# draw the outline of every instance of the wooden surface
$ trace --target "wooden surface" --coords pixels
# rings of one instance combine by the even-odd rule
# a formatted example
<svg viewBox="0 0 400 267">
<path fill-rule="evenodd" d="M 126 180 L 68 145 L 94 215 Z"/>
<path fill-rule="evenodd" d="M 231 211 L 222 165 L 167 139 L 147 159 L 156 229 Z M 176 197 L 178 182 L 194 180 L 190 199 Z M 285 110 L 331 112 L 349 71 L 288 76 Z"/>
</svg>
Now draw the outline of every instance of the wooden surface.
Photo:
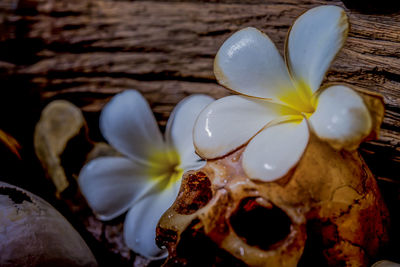
<svg viewBox="0 0 400 267">
<path fill-rule="evenodd" d="M 20 1 L 16 15 L 8 16 L 4 27 L 8 27 L 1 39 L 3 48 L 0 66 L 7 69 L 15 79 L 24 81 L 39 94 L 42 105 L 56 98 L 68 99 L 83 109 L 89 116 L 96 115 L 106 101 L 114 94 L 126 88 L 134 88 L 140 90 L 150 102 L 160 124 L 164 125 L 173 106 L 185 96 L 194 93 L 206 93 L 218 98 L 229 92 L 217 85 L 212 70 L 212 63 L 216 52 L 225 39 L 235 31 L 247 26 L 254 26 L 266 32 L 282 52 L 283 42 L 288 28 L 296 17 L 304 11 L 319 4 L 332 4 L 343 5 L 338 1 L 250 1 L 246 4 L 229 3 L 241 1 L 220 1 L 216 3 L 190 2 L 166 2 L 71 0 L 57 1 L 43 0 L 37 3 L 33 1 Z M 397 178 L 400 168 L 399 134 L 400 128 L 399 114 L 400 108 L 400 15 L 366 15 L 347 10 L 351 24 L 351 30 L 346 44 L 328 74 L 327 80 L 347 83 L 383 94 L 386 104 L 386 113 L 380 140 L 363 145 L 368 160 L 376 175 L 388 178 Z"/>
<path fill-rule="evenodd" d="M 228 95 L 228 91 L 217 85 L 212 71 L 213 59 L 220 45 L 235 31 L 248 26 L 256 27 L 268 34 L 282 53 L 286 32 L 296 17 L 309 8 L 322 4 L 344 5 L 339 1 L 298 0 L 268 0 L 174 1 L 45 0 L 3 0 L 0 4 L 0 76 L 2 94 L 0 105 L 2 127 L 20 140 L 24 147 L 24 154 L 30 168 L 38 170 L 32 150 L 33 127 L 39 117 L 41 109 L 53 99 L 67 99 L 80 107 L 89 123 L 90 135 L 95 140 L 101 139 L 98 129 L 98 115 L 103 105 L 116 93 L 128 88 L 140 90 L 150 103 L 162 129 L 175 104 L 185 96 L 195 93 L 205 93 L 217 98 Z M 328 74 L 327 81 L 341 82 L 382 94 L 386 104 L 386 112 L 380 138 L 362 145 L 361 152 L 378 180 L 388 202 L 398 204 L 400 196 L 400 14 L 366 14 L 346 9 L 351 25 L 351 30 L 344 48 L 339 54 Z M 41 188 L 34 187 L 39 193 Z"/>
</svg>

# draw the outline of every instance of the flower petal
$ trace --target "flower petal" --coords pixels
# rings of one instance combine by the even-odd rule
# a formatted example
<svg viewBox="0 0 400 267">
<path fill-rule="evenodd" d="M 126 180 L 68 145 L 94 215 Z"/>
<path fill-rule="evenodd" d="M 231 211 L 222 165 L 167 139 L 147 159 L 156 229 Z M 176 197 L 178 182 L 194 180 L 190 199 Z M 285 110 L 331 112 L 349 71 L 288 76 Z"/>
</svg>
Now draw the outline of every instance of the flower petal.
<svg viewBox="0 0 400 267">
<path fill-rule="evenodd" d="M 301 120 L 286 122 L 270 126 L 265 129 L 253 138 L 246 148 L 243 154 L 243 166 L 245 173 L 251 178 L 269 182 L 283 177 L 294 167 L 301 158 L 307 146 L 309 138 L 309 132 L 307 123 L 305 119 Z"/>
<path fill-rule="evenodd" d="M 148 167 L 134 162 L 126 158 L 120 157 L 101 157 L 93 160 L 84 166 L 80 173 L 78 181 L 81 190 L 89 205 L 98 217 L 103 220 L 110 220 L 120 215 L 130 208 L 133 203 L 148 192 L 151 188 L 155 186 L 156 182 L 149 177 L 146 170 Z"/>
<path fill-rule="evenodd" d="M 164 150 L 164 144 L 163 139 L 153 114 L 147 102 L 141 94 L 135 90 L 128 90 L 116 95 L 104 108 L 100 117 L 100 128 L 103 135 L 108 142 L 115 148 L 122 153 L 131 158 L 144 163 L 150 160 L 152 164 L 157 164 L 152 156 L 155 152 L 162 156 L 165 153 L 159 153 Z"/>
<path fill-rule="evenodd" d="M 198 162 L 202 159 L 195 153 L 195 149 L 193 143 L 193 128 L 196 120 L 201 111 L 209 104 L 215 100 L 211 96 L 197 94 L 190 96 L 179 102 L 172 112 L 167 124 L 166 131 L 166 140 L 168 144 L 176 149 L 180 156 L 181 164 L 182 169 L 187 170 L 200 167 L 204 162 Z"/>
<path fill-rule="evenodd" d="M 325 89 L 318 97 L 317 108 L 315 112 L 309 119 L 312 127 L 318 137 L 329 142 L 335 149 L 340 149 L 344 148 L 350 150 L 356 149 L 362 140 L 368 136 L 372 129 L 372 120 L 369 112 L 361 97 L 354 90 L 342 85 L 335 85 Z"/>
<path fill-rule="evenodd" d="M 197 152 L 201 157 L 209 159 L 223 156 L 239 147 L 247 142 L 260 130 L 271 121 L 279 117 L 287 115 L 296 114 L 296 112 L 282 105 L 276 104 L 260 99 L 251 98 L 243 96 L 229 96 L 220 99 L 207 106 L 200 114 L 195 124 L 194 131 L 194 142 Z"/>
<path fill-rule="evenodd" d="M 172 204 L 176 199 L 180 186 L 180 182 L 177 182 L 171 187 L 163 191 L 159 194 L 151 194 L 135 204 L 127 214 L 124 225 L 124 239 L 127 246 L 136 252 L 150 259 L 159 259 L 167 256 L 167 250 L 158 248 L 155 241 L 156 233 L 156 228 L 159 220 L 163 214 Z"/>
<path fill-rule="evenodd" d="M 220 84 L 242 94 L 263 98 L 269 98 L 275 101 L 280 101 L 281 96 L 292 95 L 296 93 L 283 60 L 273 43 L 268 36 L 256 29 L 249 27 L 235 33 L 228 39 L 224 43 L 218 52 L 214 62 L 214 72 L 217 79 Z"/>
<path fill-rule="evenodd" d="M 369 111 L 370 115 L 371 115 L 372 127 L 371 133 L 369 135 L 366 139 L 367 140 L 374 140 L 379 138 L 379 136 L 381 125 L 383 121 L 385 112 L 385 106 L 383 96 L 379 94 L 359 88 L 355 89 L 362 99 L 363 99 L 364 103 Z"/>
<path fill-rule="evenodd" d="M 303 98 L 310 98 L 313 93 L 318 89 L 332 61 L 343 45 L 346 40 L 349 26 L 347 16 L 343 9 L 337 6 L 320 6 L 309 10 L 299 17 L 295 22 L 289 31 L 285 49 L 285 57 L 288 68 L 297 85 L 298 90 L 300 90 Z"/>
</svg>

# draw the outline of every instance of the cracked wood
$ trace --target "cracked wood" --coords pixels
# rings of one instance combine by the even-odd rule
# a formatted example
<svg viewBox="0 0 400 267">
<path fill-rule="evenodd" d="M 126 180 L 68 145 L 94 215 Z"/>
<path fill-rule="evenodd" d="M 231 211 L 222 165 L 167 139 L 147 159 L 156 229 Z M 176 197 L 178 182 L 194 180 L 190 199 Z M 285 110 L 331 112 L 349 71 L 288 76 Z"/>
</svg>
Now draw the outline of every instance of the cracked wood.
<svg viewBox="0 0 400 267">
<path fill-rule="evenodd" d="M 332 4 L 343 5 L 338 1 L 249 1 L 243 2 L 226 0 L 221 3 L 187 2 L 108 1 L 102 0 L 64 1 L 37 0 L 20 2 L 16 13 L 5 19 L 13 26 L 2 38 L 2 46 L 10 50 L 2 55 L 0 67 L 12 73 L 13 78 L 25 80 L 29 86 L 39 92 L 42 104 L 61 98 L 70 100 L 95 119 L 105 102 L 115 93 L 128 88 L 139 89 L 150 102 L 160 124 L 164 125 L 174 105 L 185 96 L 194 93 L 206 93 L 218 98 L 227 95 L 228 91 L 217 85 L 212 70 L 213 59 L 219 47 L 228 36 L 237 30 L 249 26 L 257 27 L 268 34 L 281 52 L 287 30 L 297 16 L 309 8 L 321 4 Z M 376 175 L 394 180 L 400 169 L 399 133 L 400 127 L 400 95 L 399 91 L 400 79 L 400 33 L 400 15 L 367 15 L 347 10 L 351 24 L 351 30 L 345 46 L 338 56 L 329 72 L 326 81 L 341 82 L 383 94 L 386 105 L 386 114 L 379 140 L 362 145 L 363 154 Z M 98 125 L 90 125 L 93 130 Z"/>
</svg>

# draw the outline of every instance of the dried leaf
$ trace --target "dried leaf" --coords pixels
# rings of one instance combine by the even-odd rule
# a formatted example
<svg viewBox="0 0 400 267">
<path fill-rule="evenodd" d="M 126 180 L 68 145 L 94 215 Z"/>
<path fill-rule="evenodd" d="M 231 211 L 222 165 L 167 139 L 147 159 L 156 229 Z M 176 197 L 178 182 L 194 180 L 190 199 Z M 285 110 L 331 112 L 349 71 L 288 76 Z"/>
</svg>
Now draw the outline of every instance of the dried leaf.
<svg viewBox="0 0 400 267">
<path fill-rule="evenodd" d="M 21 158 L 19 151 L 21 148 L 21 146 L 17 140 L 10 135 L 5 132 L 1 130 L 0 131 L 0 142 L 2 142 L 7 148 L 11 150 L 11 152 L 15 154 L 20 160 Z"/>
<path fill-rule="evenodd" d="M 56 100 L 47 105 L 42 112 L 41 117 L 35 128 L 34 139 L 34 145 L 36 154 L 41 162 L 48 176 L 53 182 L 56 188 L 58 195 L 66 189 L 69 185 L 60 157 L 65 149 L 68 142 L 82 131 L 82 129 L 86 129 L 86 123 L 80 109 L 71 103 L 63 100 Z"/>
</svg>

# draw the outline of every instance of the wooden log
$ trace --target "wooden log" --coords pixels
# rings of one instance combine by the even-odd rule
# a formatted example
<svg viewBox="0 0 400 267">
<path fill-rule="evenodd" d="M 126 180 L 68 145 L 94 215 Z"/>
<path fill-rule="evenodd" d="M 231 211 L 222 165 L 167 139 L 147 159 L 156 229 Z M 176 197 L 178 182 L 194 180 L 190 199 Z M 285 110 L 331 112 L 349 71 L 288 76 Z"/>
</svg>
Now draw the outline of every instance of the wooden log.
<svg viewBox="0 0 400 267">
<path fill-rule="evenodd" d="M 238 29 L 249 26 L 257 27 L 269 35 L 282 53 L 286 31 L 297 16 L 306 10 L 319 4 L 336 4 L 342 6 L 340 1 L 251 1 L 234 5 L 228 1 L 221 3 L 187 2 L 96 1 L 92 0 L 74 1 L 43 1 L 27 5 L 34 9 L 29 16 L 21 16 L 12 19 L 21 23 L 20 28 L 26 27 L 24 35 L 14 38 L 14 43 L 23 42 L 15 48 L 25 47 L 31 54 L 25 59 L 18 57 L 21 51 L 12 48 L 8 57 L 20 59 L 4 63 L 18 66 L 13 75 L 29 81 L 29 85 L 40 92 L 41 100 L 45 103 L 57 98 L 69 99 L 88 113 L 97 113 L 112 95 L 127 88 L 139 89 L 150 102 L 160 125 L 164 125 L 173 106 L 185 96 L 194 93 L 206 93 L 218 98 L 229 93 L 216 84 L 212 69 L 213 58 L 219 47 L 228 36 Z M 399 134 L 400 80 L 400 15 L 368 15 L 347 10 L 351 24 L 351 30 L 346 44 L 328 74 L 326 81 L 341 82 L 383 94 L 386 105 L 386 115 L 383 125 L 380 139 L 362 146 L 369 164 L 377 176 L 395 179 L 400 168 Z M 397 170 L 387 171 L 389 167 Z"/>
</svg>

